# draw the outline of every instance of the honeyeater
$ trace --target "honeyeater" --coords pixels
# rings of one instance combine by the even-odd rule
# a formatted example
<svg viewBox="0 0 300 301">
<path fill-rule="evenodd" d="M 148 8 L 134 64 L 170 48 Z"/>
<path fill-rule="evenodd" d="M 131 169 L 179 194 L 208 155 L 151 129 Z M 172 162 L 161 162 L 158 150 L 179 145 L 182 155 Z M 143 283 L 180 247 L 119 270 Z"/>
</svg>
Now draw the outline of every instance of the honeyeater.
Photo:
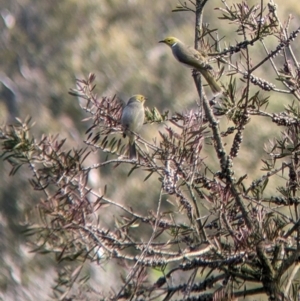
<svg viewBox="0 0 300 301">
<path fill-rule="evenodd" d="M 121 123 L 123 130 L 123 137 L 125 138 L 127 134 L 129 141 L 129 159 L 136 159 L 137 155 L 135 143 L 136 136 L 135 133 L 138 133 L 142 126 L 144 122 L 145 111 L 144 110 L 144 103 L 146 99 L 145 96 L 139 94 L 131 97 L 128 101 L 122 112 Z"/>
<path fill-rule="evenodd" d="M 213 94 L 219 94 L 222 90 L 218 83 L 216 81 L 214 77 L 212 68 L 206 61 L 205 54 L 191 47 L 186 45 L 178 39 L 174 37 L 168 37 L 158 43 L 164 43 L 169 46 L 172 50 L 174 56 L 178 61 L 191 68 L 197 69 L 203 76 L 206 80 L 212 90 Z"/>
</svg>

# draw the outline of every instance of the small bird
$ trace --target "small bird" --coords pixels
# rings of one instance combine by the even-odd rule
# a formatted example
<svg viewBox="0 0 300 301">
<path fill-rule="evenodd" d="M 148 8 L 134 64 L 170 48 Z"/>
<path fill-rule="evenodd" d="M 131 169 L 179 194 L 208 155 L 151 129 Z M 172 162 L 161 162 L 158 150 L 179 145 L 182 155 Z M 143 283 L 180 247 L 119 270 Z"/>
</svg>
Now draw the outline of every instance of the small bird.
<svg viewBox="0 0 300 301">
<path fill-rule="evenodd" d="M 129 158 L 132 160 L 137 158 L 137 154 L 136 150 L 135 141 L 136 137 L 134 133 L 138 133 L 142 126 L 144 122 L 145 113 L 144 108 L 144 103 L 146 100 L 145 96 L 138 94 L 131 97 L 128 101 L 126 105 L 123 109 L 121 120 L 121 124 L 123 129 L 123 137 L 125 138 L 127 134 L 129 141 Z"/>
<path fill-rule="evenodd" d="M 174 57 L 180 62 L 187 66 L 198 70 L 203 76 L 206 80 L 212 90 L 213 94 L 217 94 L 223 91 L 214 78 L 212 67 L 206 63 L 205 54 L 191 47 L 184 44 L 178 39 L 174 37 L 168 37 L 158 43 L 164 43 L 171 47 Z"/>
</svg>

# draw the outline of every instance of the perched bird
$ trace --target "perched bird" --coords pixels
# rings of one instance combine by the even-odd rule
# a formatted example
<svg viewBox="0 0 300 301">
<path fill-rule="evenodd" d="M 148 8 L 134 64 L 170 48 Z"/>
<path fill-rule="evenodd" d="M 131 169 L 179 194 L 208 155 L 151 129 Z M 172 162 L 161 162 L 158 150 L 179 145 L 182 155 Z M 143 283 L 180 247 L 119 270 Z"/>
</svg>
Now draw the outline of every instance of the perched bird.
<svg viewBox="0 0 300 301">
<path fill-rule="evenodd" d="M 136 159 L 137 157 L 135 142 L 136 137 L 134 133 L 138 133 L 142 126 L 144 122 L 145 111 L 144 110 L 144 103 L 146 99 L 143 95 L 138 94 L 131 97 L 128 101 L 126 105 L 123 109 L 121 120 L 121 124 L 123 129 L 123 137 L 125 138 L 127 134 L 129 141 L 129 159 Z"/>
<path fill-rule="evenodd" d="M 164 43 L 171 47 L 174 57 L 180 62 L 184 64 L 189 67 L 196 69 L 201 73 L 206 80 L 212 90 L 213 94 L 219 94 L 222 90 L 216 81 L 214 77 L 212 67 L 206 63 L 205 54 L 191 47 L 184 44 L 178 39 L 174 37 L 168 37 L 158 43 Z"/>
</svg>

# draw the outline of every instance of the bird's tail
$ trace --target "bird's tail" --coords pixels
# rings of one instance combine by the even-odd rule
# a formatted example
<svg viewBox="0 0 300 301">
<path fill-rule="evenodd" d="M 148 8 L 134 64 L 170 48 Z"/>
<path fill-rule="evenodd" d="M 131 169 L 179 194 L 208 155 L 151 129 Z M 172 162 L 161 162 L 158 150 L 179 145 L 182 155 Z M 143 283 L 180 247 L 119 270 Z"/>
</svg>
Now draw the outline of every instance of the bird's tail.
<svg viewBox="0 0 300 301">
<path fill-rule="evenodd" d="M 136 148 L 135 141 L 131 142 L 129 142 L 129 157 L 132 161 L 133 160 L 137 159 L 137 153 Z"/>
<path fill-rule="evenodd" d="M 213 94 L 218 94 L 222 92 L 222 88 L 220 86 L 216 81 L 214 77 L 210 71 L 210 70 L 201 69 L 200 71 L 204 78 L 205 78 L 211 89 Z"/>
</svg>

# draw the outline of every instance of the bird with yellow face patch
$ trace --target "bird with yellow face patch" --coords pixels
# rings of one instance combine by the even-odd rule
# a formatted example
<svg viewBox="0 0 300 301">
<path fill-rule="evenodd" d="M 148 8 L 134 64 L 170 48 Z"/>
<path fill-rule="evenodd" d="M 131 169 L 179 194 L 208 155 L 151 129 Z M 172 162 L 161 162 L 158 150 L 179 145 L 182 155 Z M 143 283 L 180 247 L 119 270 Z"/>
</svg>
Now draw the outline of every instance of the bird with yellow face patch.
<svg viewBox="0 0 300 301">
<path fill-rule="evenodd" d="M 163 40 L 158 42 L 168 45 L 171 49 L 175 58 L 180 62 L 185 65 L 191 68 L 197 69 L 203 76 L 206 80 L 212 91 L 214 95 L 222 92 L 221 88 L 214 78 L 212 67 L 208 65 L 206 61 L 205 54 L 191 47 L 186 45 L 178 39 L 174 37 L 168 37 Z"/>
<path fill-rule="evenodd" d="M 136 146 L 135 144 L 136 136 L 135 134 L 139 132 L 144 122 L 145 111 L 144 110 L 144 103 L 146 99 L 143 95 L 138 94 L 131 97 L 128 101 L 126 105 L 123 109 L 121 119 L 121 123 L 123 130 L 123 137 L 128 136 L 129 140 L 129 158 L 133 160 L 137 158 Z"/>
</svg>

